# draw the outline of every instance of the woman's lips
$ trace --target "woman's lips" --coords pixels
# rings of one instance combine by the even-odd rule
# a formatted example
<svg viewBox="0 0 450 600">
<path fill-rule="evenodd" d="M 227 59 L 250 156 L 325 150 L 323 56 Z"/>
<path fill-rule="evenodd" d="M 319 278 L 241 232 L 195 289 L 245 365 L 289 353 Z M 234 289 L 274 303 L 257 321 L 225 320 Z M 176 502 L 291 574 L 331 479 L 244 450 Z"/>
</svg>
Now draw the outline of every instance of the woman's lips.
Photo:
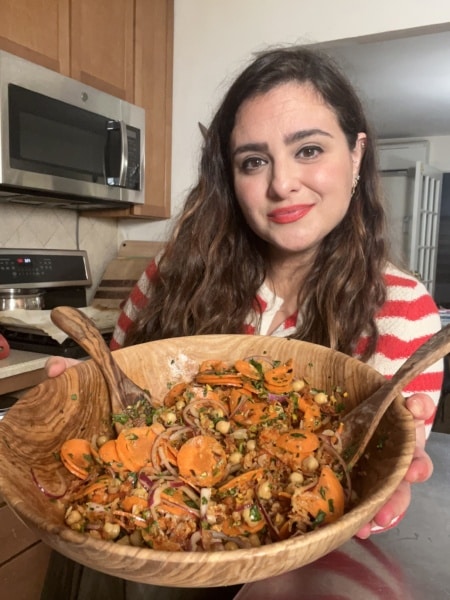
<svg viewBox="0 0 450 600">
<path fill-rule="evenodd" d="M 276 223 L 282 224 L 294 222 L 303 218 L 312 209 L 314 205 L 297 205 L 284 208 L 279 208 L 273 211 L 268 214 L 268 218 L 272 221 Z"/>
</svg>

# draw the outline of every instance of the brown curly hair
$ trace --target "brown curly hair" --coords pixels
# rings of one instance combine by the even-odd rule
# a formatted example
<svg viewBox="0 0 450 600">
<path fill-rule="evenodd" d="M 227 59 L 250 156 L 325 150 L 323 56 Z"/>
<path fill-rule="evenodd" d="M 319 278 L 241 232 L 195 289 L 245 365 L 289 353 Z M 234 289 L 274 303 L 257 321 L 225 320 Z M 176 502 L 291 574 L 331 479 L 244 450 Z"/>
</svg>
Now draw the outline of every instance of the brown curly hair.
<svg viewBox="0 0 450 600">
<path fill-rule="evenodd" d="M 358 133 L 367 133 L 366 147 L 360 168 L 360 180 L 344 219 L 322 242 L 314 262 L 298 294 L 298 304 L 304 317 L 294 337 L 332 347 L 350 355 L 362 333 L 369 334 L 369 343 L 362 359 L 367 359 L 374 351 L 378 337 L 375 315 L 385 301 L 386 289 L 383 274 L 387 258 L 384 209 L 381 201 L 374 138 L 370 131 L 360 100 L 349 82 L 329 56 L 311 48 L 294 46 L 267 50 L 259 54 L 236 79 L 227 92 L 211 123 L 205 136 L 197 183 L 189 193 L 181 215 L 158 263 L 158 274 L 151 291 L 150 301 L 128 333 L 126 345 L 163 338 L 196 334 L 243 333 L 243 322 L 254 307 L 256 294 L 266 276 L 267 245 L 247 226 L 235 196 L 230 153 L 230 138 L 237 112 L 244 101 L 264 93 L 281 84 L 293 81 L 313 86 L 335 113 L 351 150 L 355 146 Z"/>
</svg>

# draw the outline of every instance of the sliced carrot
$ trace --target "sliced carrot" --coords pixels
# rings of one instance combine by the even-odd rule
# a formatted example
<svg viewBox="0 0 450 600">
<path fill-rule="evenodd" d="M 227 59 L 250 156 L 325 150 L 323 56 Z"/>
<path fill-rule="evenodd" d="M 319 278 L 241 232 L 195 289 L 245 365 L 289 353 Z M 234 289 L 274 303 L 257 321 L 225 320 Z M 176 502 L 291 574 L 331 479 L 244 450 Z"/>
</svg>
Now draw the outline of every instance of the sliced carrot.
<svg viewBox="0 0 450 600">
<path fill-rule="evenodd" d="M 110 467 L 114 471 L 118 473 L 122 472 L 124 470 L 124 466 L 119 457 L 117 450 L 116 439 L 111 439 L 104 443 L 99 449 L 98 453 L 100 458 L 102 462 Z"/>
<path fill-rule="evenodd" d="M 185 382 L 181 382 L 174 385 L 168 392 L 165 396 L 163 402 L 164 405 L 170 407 L 174 405 L 181 396 L 182 396 L 186 389 L 188 384 Z"/>
<path fill-rule="evenodd" d="M 244 381 L 242 385 L 242 388 L 248 393 L 253 396 L 255 396 L 259 397 L 260 394 L 260 390 L 259 390 L 255 387 L 251 381 Z"/>
<path fill-rule="evenodd" d="M 310 454 L 316 450 L 319 446 L 320 441 L 316 434 L 310 431 L 302 429 L 304 430 L 293 430 L 280 434 L 277 441 L 277 446 L 293 454 Z"/>
<path fill-rule="evenodd" d="M 262 430 L 259 436 L 259 443 L 266 452 L 275 456 L 285 464 L 289 465 L 292 468 L 296 468 L 301 465 L 302 461 L 319 447 L 319 438 L 313 432 L 306 430 L 296 430 L 296 429 L 281 433 L 274 428 L 267 428 Z"/>
<path fill-rule="evenodd" d="M 228 400 L 230 409 L 231 416 L 236 410 L 241 402 L 243 402 L 244 398 L 251 399 L 252 395 L 247 391 L 243 388 L 232 388 L 229 394 Z"/>
<path fill-rule="evenodd" d="M 254 365 L 247 361 L 243 360 L 239 360 L 234 363 L 235 369 L 242 375 L 249 378 L 257 381 L 261 380 L 261 374 Z"/>
<path fill-rule="evenodd" d="M 73 438 L 64 442 L 61 447 L 60 454 L 61 459 L 66 468 L 74 475 L 81 479 L 86 479 L 94 466 L 96 454 L 90 443 L 86 440 L 77 438 Z"/>
<path fill-rule="evenodd" d="M 223 478 L 225 473 L 227 462 L 226 452 L 219 442 L 211 436 L 205 435 L 199 435 L 191 438 L 181 446 L 178 452 L 177 457 L 178 468 L 181 475 L 185 480 L 195 485 L 202 487 L 210 487 L 220 482 Z"/>
<path fill-rule="evenodd" d="M 251 400 L 243 402 L 233 415 L 233 420 L 240 425 L 244 425 L 248 426 L 255 425 L 266 422 L 270 420 L 276 419 L 280 416 L 274 405 L 266 402 L 255 402 Z"/>
<path fill-rule="evenodd" d="M 293 369 L 292 358 L 284 364 L 268 370 L 264 373 L 264 379 L 267 389 L 274 392 L 286 392 L 291 390 L 293 378 Z"/>
<path fill-rule="evenodd" d="M 182 490 L 175 490 L 171 489 L 169 494 L 165 489 L 161 493 L 161 501 L 160 508 L 165 511 L 175 515 L 184 517 L 190 513 L 189 507 L 187 506 L 185 497 L 184 496 Z"/>
<path fill-rule="evenodd" d="M 319 405 L 311 399 L 300 396 L 298 400 L 298 404 L 300 409 L 304 414 L 303 419 L 304 428 L 313 431 L 317 430 L 321 426 L 322 422 L 321 413 Z"/>
<path fill-rule="evenodd" d="M 133 507 L 136 506 L 138 507 L 139 511 L 144 510 L 148 507 L 148 501 L 142 497 L 130 495 L 122 499 L 120 503 L 124 511 L 132 513 Z"/>
<path fill-rule="evenodd" d="M 125 468 L 131 471 L 138 471 L 151 461 L 151 449 L 156 438 L 165 428 L 160 424 L 156 423 L 150 426 L 136 427 L 122 430 L 116 440 L 116 446 L 118 455 Z"/>
<path fill-rule="evenodd" d="M 222 485 L 218 489 L 219 493 L 229 492 L 231 490 L 236 491 L 236 493 L 243 493 L 250 488 L 255 487 L 262 477 L 264 472 L 263 468 L 257 468 L 245 472 L 233 478 Z"/>
<path fill-rule="evenodd" d="M 210 385 L 213 386 L 238 386 L 242 385 L 242 377 L 238 374 L 227 373 L 221 374 L 211 373 L 205 372 L 199 374 L 195 376 L 195 380 L 197 383 Z"/>
<path fill-rule="evenodd" d="M 303 493 L 296 498 L 294 493 L 293 500 L 293 510 L 295 511 L 297 506 L 301 510 L 307 510 L 312 517 L 317 519 L 321 513 L 323 517 L 320 522 L 327 523 L 332 523 L 341 517 L 344 513 L 345 501 L 344 491 L 340 482 L 332 469 L 326 464 L 322 469 L 316 486 L 311 490 Z"/>
</svg>

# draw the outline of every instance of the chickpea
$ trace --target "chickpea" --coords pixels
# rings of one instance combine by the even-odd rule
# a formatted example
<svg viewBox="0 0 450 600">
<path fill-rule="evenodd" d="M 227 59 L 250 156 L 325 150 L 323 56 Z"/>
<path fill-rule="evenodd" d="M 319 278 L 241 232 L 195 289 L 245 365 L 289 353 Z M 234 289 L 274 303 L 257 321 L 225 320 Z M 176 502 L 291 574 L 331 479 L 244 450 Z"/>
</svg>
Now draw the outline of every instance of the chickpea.
<svg viewBox="0 0 450 600">
<path fill-rule="evenodd" d="M 120 525 L 118 524 L 110 523 L 106 522 L 104 525 L 103 529 L 104 537 L 107 539 L 111 539 L 111 540 L 115 539 L 119 536 L 120 532 Z"/>
<path fill-rule="evenodd" d="M 161 414 L 161 418 L 166 425 L 171 425 L 175 423 L 177 419 L 177 418 L 174 412 L 170 411 Z"/>
<path fill-rule="evenodd" d="M 224 545 L 224 549 L 227 550 L 235 550 L 239 549 L 239 547 L 237 543 L 233 541 L 227 541 Z"/>
<path fill-rule="evenodd" d="M 294 392 L 298 392 L 302 390 L 305 386 L 305 381 L 301 379 L 299 380 L 294 380 L 292 384 L 292 388 Z"/>
<path fill-rule="evenodd" d="M 99 435 L 97 439 L 97 447 L 99 448 L 105 444 L 110 438 L 106 435 Z"/>
<path fill-rule="evenodd" d="M 328 402 L 328 396 L 323 392 L 318 392 L 318 393 L 314 395 L 314 400 L 319 406 Z"/>
<path fill-rule="evenodd" d="M 248 539 L 252 547 L 257 547 L 261 546 L 261 542 L 257 534 L 255 533 L 253 533 L 248 536 Z"/>
<path fill-rule="evenodd" d="M 178 400 L 175 405 L 177 411 L 182 411 L 186 405 L 186 403 L 182 400 Z"/>
<path fill-rule="evenodd" d="M 238 464 L 242 461 L 243 457 L 243 456 L 240 452 L 236 451 L 232 453 L 231 453 L 228 460 L 230 464 L 234 465 Z"/>
<path fill-rule="evenodd" d="M 65 518 L 67 525 L 71 526 L 74 525 L 82 520 L 82 516 L 80 512 L 78 510 L 74 509 L 67 512 Z"/>
<path fill-rule="evenodd" d="M 246 444 L 246 447 L 248 451 L 252 451 L 256 449 L 256 441 L 252 439 L 250 440 L 248 440 Z"/>
<path fill-rule="evenodd" d="M 134 530 L 129 536 L 129 544 L 132 546 L 139 547 L 144 546 L 144 543 L 141 532 L 140 530 Z"/>
<path fill-rule="evenodd" d="M 268 481 L 263 481 L 259 484 L 257 492 L 259 498 L 263 499 L 268 500 L 272 497 L 271 488 L 271 487 Z"/>
<path fill-rule="evenodd" d="M 317 459 L 313 456 L 307 456 L 302 462 L 302 466 L 306 471 L 313 472 L 317 470 L 319 466 L 319 463 Z"/>
<path fill-rule="evenodd" d="M 228 434 L 228 433 L 230 429 L 231 425 L 229 421 L 221 420 L 217 422 L 215 427 L 218 432 L 224 435 Z"/>
<path fill-rule="evenodd" d="M 295 485 L 300 485 L 303 483 L 304 479 L 304 477 L 302 473 L 295 471 L 291 473 L 289 477 L 290 482 Z"/>
</svg>

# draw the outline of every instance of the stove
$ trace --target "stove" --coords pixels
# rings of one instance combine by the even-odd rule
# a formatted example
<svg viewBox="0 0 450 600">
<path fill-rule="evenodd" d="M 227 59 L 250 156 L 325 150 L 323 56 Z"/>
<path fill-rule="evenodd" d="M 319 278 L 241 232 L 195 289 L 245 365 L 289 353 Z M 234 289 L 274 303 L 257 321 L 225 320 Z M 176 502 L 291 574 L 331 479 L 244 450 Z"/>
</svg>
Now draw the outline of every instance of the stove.
<svg viewBox="0 0 450 600">
<path fill-rule="evenodd" d="M 50 310 L 56 306 L 63 305 L 81 308 L 86 307 L 87 301 L 86 289 L 92 283 L 87 254 L 81 250 L 55 250 L 13 249 L 0 248 L 0 298 L 7 299 L 6 310 L 0 312 L 0 332 L 4 335 L 12 349 L 77 358 L 87 355 L 70 337 L 61 342 L 57 341 L 45 332 L 20 321 L 20 325 L 7 323 L 8 319 L 4 318 L 2 323 L 2 316 L 14 317 L 16 311 L 20 315 L 34 314 L 34 310 L 21 310 L 23 298 L 39 298 L 39 303 L 29 305 L 38 310 Z M 112 334 L 112 327 L 107 331 L 102 331 L 103 336 L 108 343 Z M 14 298 L 18 298 L 17 311 L 14 310 Z"/>
</svg>

